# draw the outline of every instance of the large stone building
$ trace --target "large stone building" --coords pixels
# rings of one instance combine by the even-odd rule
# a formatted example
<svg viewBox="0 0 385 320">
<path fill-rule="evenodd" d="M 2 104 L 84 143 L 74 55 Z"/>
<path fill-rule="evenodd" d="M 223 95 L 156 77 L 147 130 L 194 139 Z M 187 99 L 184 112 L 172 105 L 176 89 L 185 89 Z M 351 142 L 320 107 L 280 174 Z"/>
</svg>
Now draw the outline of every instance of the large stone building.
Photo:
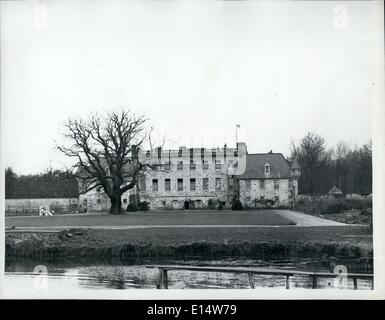
<svg viewBox="0 0 385 320">
<path fill-rule="evenodd" d="M 246 145 L 243 143 L 238 143 L 237 148 L 228 148 L 226 145 L 222 148 L 211 149 L 199 148 L 189 148 L 182 147 L 178 150 L 164 150 L 158 149 L 155 155 L 148 152 L 146 156 L 153 157 L 151 161 L 162 165 L 161 169 L 152 171 L 141 177 L 139 184 L 138 192 L 140 200 L 149 202 L 151 208 L 178 209 L 213 207 L 219 202 L 229 206 L 236 192 L 235 178 L 238 174 L 243 172 L 246 164 Z"/>
<path fill-rule="evenodd" d="M 131 202 L 145 201 L 150 204 L 150 209 L 176 209 L 215 208 L 218 203 L 222 203 L 226 207 L 231 207 L 232 201 L 237 198 L 247 207 L 255 207 L 266 205 L 281 205 L 288 206 L 295 200 L 298 192 L 298 180 L 300 169 L 296 160 L 291 164 L 280 154 L 275 153 L 255 154 L 248 154 L 246 143 L 238 143 L 236 148 L 228 148 L 225 144 L 223 148 L 208 149 L 204 148 L 190 148 L 182 147 L 177 150 L 164 150 L 160 148 L 147 151 L 140 151 L 138 155 L 141 162 L 160 165 L 158 170 L 149 171 L 140 177 L 138 186 L 125 193 L 122 198 L 124 208 Z M 109 200 L 101 189 L 96 189 L 80 197 L 80 203 L 87 207 L 87 211 L 104 211 L 109 209 Z"/>
</svg>

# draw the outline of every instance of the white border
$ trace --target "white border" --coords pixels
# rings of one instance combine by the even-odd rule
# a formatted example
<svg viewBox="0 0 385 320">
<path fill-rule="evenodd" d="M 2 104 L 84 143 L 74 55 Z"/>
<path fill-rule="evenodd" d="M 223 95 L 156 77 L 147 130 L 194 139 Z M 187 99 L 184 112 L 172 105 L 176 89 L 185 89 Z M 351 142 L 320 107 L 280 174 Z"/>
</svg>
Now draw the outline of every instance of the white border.
<svg viewBox="0 0 385 320">
<path fill-rule="evenodd" d="M 382 271 L 385 270 L 385 234 L 384 230 L 385 222 L 385 216 L 384 212 L 385 204 L 385 112 L 384 103 L 385 99 L 384 90 L 385 86 L 384 75 L 384 2 L 375 0 L 377 4 L 376 19 L 379 29 L 377 35 L 378 41 L 373 53 L 373 58 L 379 67 L 373 87 L 373 100 L 371 101 L 372 117 L 373 167 L 373 201 L 374 268 L 374 290 L 334 290 L 322 289 L 318 290 L 302 289 L 272 289 L 268 288 L 252 289 L 207 289 L 193 290 L 189 289 L 177 290 L 156 290 L 146 289 L 124 290 L 113 289 L 103 290 L 88 290 L 84 289 L 70 290 L 65 292 L 52 290 L 26 290 L 22 288 L 10 288 L 4 291 L 4 229 L 5 223 L 4 214 L 5 210 L 4 201 L 0 201 L 0 244 L 0 298 L 13 299 L 122 299 L 143 300 L 160 299 L 164 300 L 203 299 L 326 299 L 385 299 L 385 277 Z M 1 171 L 0 199 L 4 199 L 4 174 L 5 164 L 3 151 L 0 153 Z M 0 147 L 4 146 L 4 112 L 0 111 L 0 130 L 1 134 Z M 2 107 L 4 92 L 0 91 L 1 97 L 0 101 Z M 5 84 L 1 82 L 1 90 Z"/>
</svg>

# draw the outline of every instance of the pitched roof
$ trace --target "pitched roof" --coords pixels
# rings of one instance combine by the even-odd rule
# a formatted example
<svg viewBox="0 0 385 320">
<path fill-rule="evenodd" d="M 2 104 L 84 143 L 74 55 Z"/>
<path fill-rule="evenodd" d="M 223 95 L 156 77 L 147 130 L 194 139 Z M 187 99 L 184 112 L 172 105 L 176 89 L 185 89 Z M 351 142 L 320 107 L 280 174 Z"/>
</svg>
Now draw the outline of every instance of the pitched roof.
<svg viewBox="0 0 385 320">
<path fill-rule="evenodd" d="M 343 193 L 342 191 L 335 186 L 334 186 L 329 190 L 328 194 L 334 195 L 333 194 L 339 195 Z"/>
<path fill-rule="evenodd" d="M 288 179 L 292 178 L 290 170 L 290 166 L 288 162 L 281 153 L 261 153 L 257 154 L 246 154 L 246 168 L 245 173 L 237 177 L 240 179 L 252 179 L 275 178 L 286 178 Z M 266 176 L 264 172 L 265 165 L 267 162 L 270 166 L 270 175 Z"/>
</svg>

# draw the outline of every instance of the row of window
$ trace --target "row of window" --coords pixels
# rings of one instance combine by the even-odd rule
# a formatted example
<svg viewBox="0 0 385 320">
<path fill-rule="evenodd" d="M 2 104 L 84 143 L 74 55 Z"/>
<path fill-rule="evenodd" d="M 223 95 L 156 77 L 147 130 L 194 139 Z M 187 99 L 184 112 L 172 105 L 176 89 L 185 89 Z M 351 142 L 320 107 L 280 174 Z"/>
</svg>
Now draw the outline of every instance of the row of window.
<svg viewBox="0 0 385 320">
<path fill-rule="evenodd" d="M 274 188 L 275 190 L 279 190 L 280 186 L 279 180 L 277 179 L 278 180 L 274 180 Z M 259 180 L 259 188 L 261 189 L 265 189 L 265 180 Z M 251 182 L 250 180 L 246 180 L 246 190 L 250 190 L 251 188 Z M 293 181 L 291 178 L 289 181 L 289 188 L 293 188 Z"/>
<path fill-rule="evenodd" d="M 220 160 L 216 160 L 215 163 L 215 169 L 222 169 L 223 165 Z M 209 169 L 210 166 L 208 162 L 206 161 L 202 161 L 201 166 L 203 167 L 201 168 L 205 170 Z M 184 165 L 183 161 L 178 161 L 177 164 L 177 170 L 182 170 L 184 169 Z M 197 164 L 192 161 L 190 161 L 189 168 L 191 170 L 196 170 L 197 166 Z M 165 170 L 170 170 L 171 168 L 171 164 L 169 163 L 167 163 L 162 165 Z M 238 163 L 234 163 L 234 167 L 237 167 Z"/>
<path fill-rule="evenodd" d="M 205 148 L 201 148 L 200 153 L 202 158 L 204 158 L 205 152 Z M 216 155 L 216 151 L 211 151 L 211 155 L 212 159 L 215 159 L 217 154 Z M 162 154 L 162 152 L 161 148 L 158 148 L 158 158 L 161 158 Z M 178 157 L 182 157 L 183 154 L 182 149 L 179 149 L 178 152 Z M 195 150 L 191 149 L 189 151 L 190 158 L 193 157 L 194 151 Z M 233 157 L 238 157 L 238 151 L 237 150 L 233 151 Z M 146 152 L 146 157 L 150 157 L 151 153 L 149 150 L 147 151 Z M 224 152 L 224 157 L 226 157 L 226 149 Z M 171 149 L 169 152 L 169 158 L 171 155 Z"/>
<path fill-rule="evenodd" d="M 185 190 L 185 183 L 184 179 L 178 177 L 177 182 L 177 191 L 181 191 Z M 194 178 L 190 178 L 189 181 L 189 190 L 192 191 L 196 191 L 197 189 L 196 179 Z M 164 191 L 168 192 L 171 191 L 171 179 L 167 178 L 165 179 L 164 180 Z M 222 189 L 222 178 L 215 178 L 215 190 L 217 191 L 221 191 Z M 157 179 L 152 179 L 152 192 L 158 192 L 159 190 L 159 180 Z M 203 191 L 208 191 L 209 189 L 209 178 L 203 178 L 202 181 L 202 187 Z M 146 191 L 146 183 L 145 179 L 141 179 L 139 187 L 141 192 L 142 191 Z"/>
</svg>

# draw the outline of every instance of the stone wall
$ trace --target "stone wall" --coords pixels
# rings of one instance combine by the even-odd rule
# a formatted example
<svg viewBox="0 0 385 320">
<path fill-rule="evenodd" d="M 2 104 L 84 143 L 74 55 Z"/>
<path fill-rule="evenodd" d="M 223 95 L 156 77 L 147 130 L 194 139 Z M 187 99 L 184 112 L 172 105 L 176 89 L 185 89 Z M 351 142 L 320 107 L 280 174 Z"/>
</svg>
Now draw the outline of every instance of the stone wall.
<svg viewBox="0 0 385 320">
<path fill-rule="evenodd" d="M 256 205 L 252 202 L 256 200 L 261 199 L 262 196 L 264 200 L 271 200 L 275 201 L 277 206 L 289 206 L 292 201 L 292 192 L 289 187 L 289 183 L 290 179 L 264 179 L 264 188 L 261 188 L 260 179 L 253 180 L 239 180 L 240 200 L 244 206 L 254 206 Z M 298 181 L 295 179 L 293 179 L 293 186 L 295 194 L 295 200 L 298 195 Z M 274 184 L 274 180 L 278 181 L 279 188 L 275 190 Z M 250 183 L 250 188 L 248 188 L 247 183 Z"/>
<path fill-rule="evenodd" d="M 98 190 L 96 189 L 92 190 L 85 194 L 79 196 L 79 208 L 80 212 L 106 212 L 110 210 L 110 205 L 111 205 L 109 197 L 105 194 L 102 188 Z M 133 191 L 129 190 L 122 195 L 122 207 L 124 211 L 129 203 L 129 197 L 132 192 Z"/>
<path fill-rule="evenodd" d="M 42 198 L 38 199 L 5 199 L 5 209 L 6 215 L 31 214 L 38 214 L 40 206 L 48 206 L 56 212 L 61 213 L 65 213 L 76 212 L 78 205 L 78 198 Z"/>
</svg>

